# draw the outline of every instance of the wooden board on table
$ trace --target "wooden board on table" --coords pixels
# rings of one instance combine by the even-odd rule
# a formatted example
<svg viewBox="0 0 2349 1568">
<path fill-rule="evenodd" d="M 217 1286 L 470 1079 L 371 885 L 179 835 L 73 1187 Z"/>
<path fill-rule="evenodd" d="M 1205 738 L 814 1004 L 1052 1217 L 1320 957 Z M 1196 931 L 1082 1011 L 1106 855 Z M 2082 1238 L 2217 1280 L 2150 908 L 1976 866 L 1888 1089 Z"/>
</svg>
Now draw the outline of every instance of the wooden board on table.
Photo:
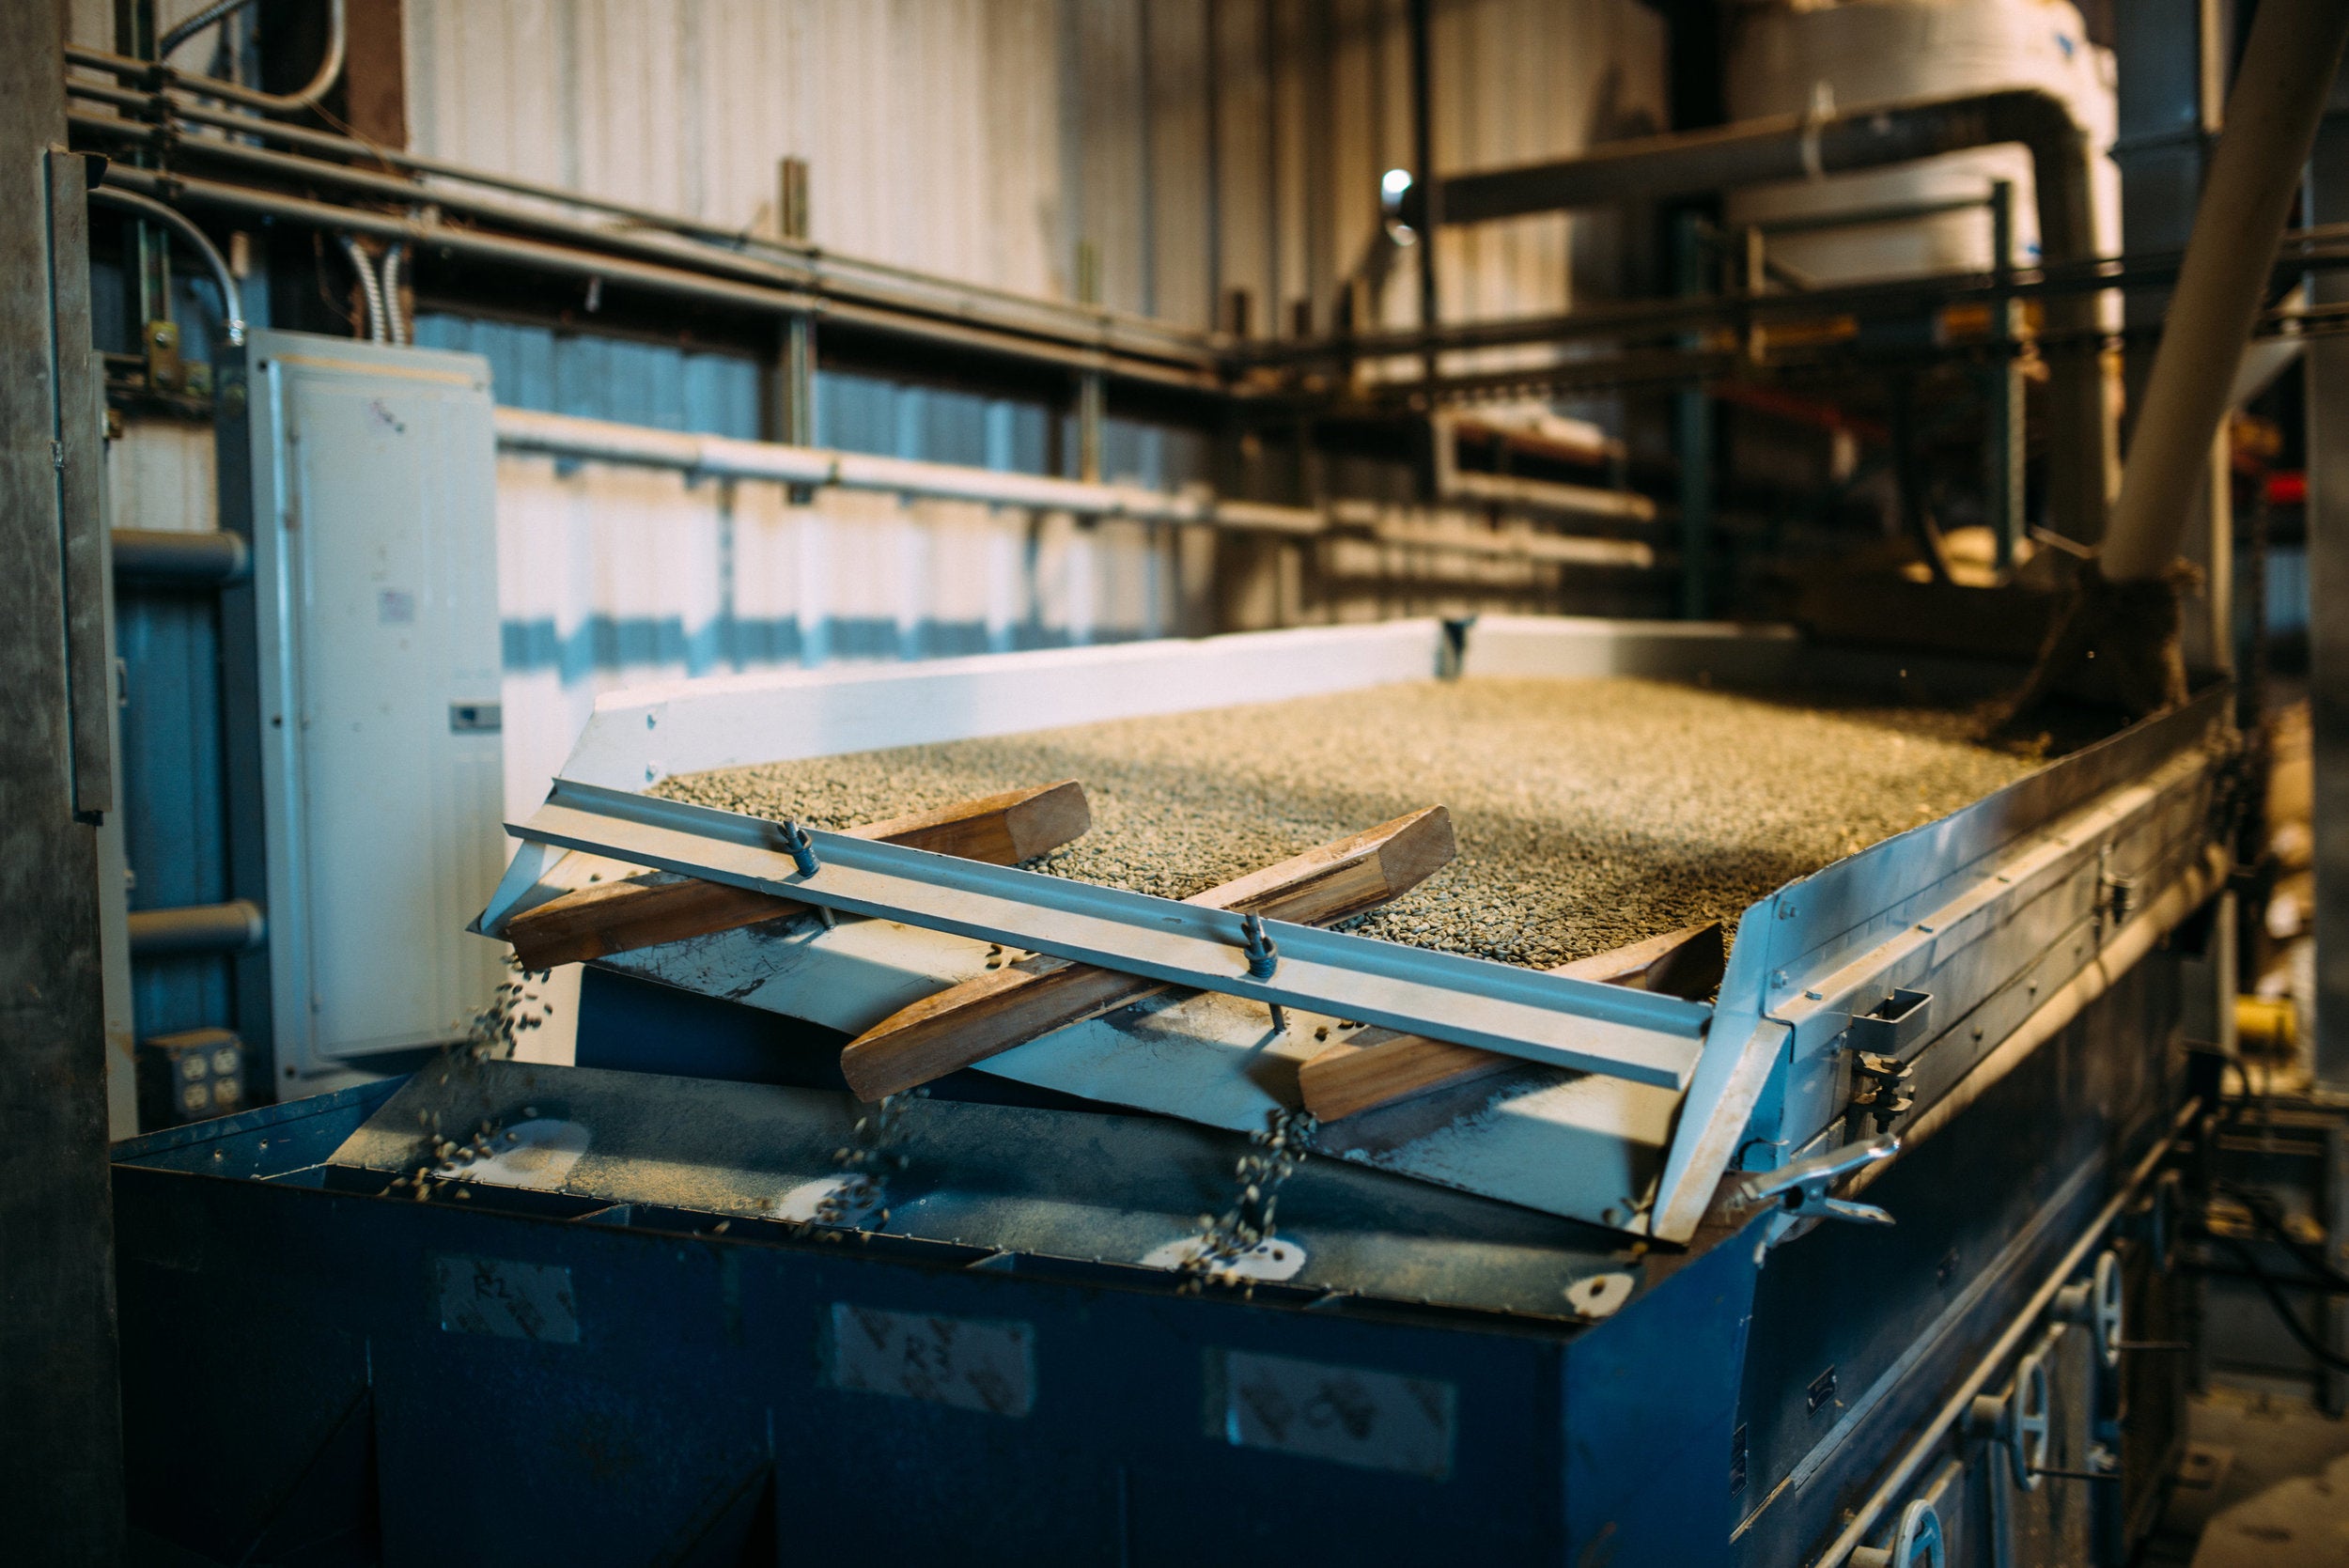
<svg viewBox="0 0 2349 1568">
<path fill-rule="evenodd" d="M 652 872 L 564 894 L 516 915 L 500 933 L 527 969 L 541 970 L 680 940 L 802 912 L 808 908 L 796 900 L 668 873 Z M 1081 783 L 1066 780 L 1049 785 L 1005 792 L 846 830 L 854 836 L 996 864 L 1018 864 L 1072 841 L 1090 827 L 1089 805 Z"/>
<path fill-rule="evenodd" d="M 1333 1044 L 1299 1069 L 1299 1080 L 1306 1110 L 1321 1121 L 1332 1121 L 1521 1066 L 1520 1060 L 1495 1052 L 1373 1027 L 1348 1040 Z M 1548 972 L 1690 998 L 1706 996 L 1719 983 L 1725 958 L 1721 925 L 1717 922 L 1680 930 L 1556 967 Z"/>
<path fill-rule="evenodd" d="M 844 1049 L 841 1065 L 850 1088 L 868 1102 L 918 1086 L 1045 1034 L 1171 988 L 1164 982 L 1038 955 L 916 1001 L 864 1032 Z M 1268 866 L 1193 896 L 1188 903 L 1316 925 L 1358 914 L 1404 894 L 1451 861 L 1457 849 L 1447 809 L 1432 806 Z"/>
</svg>

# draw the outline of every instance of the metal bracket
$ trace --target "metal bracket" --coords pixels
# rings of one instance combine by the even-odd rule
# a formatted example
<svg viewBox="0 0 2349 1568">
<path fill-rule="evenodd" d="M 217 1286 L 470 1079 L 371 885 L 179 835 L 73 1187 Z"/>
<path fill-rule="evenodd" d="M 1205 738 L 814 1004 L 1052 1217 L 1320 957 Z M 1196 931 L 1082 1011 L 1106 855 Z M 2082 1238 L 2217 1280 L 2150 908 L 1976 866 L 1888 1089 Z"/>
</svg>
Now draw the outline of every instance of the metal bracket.
<svg viewBox="0 0 2349 1568">
<path fill-rule="evenodd" d="M 1880 1137 L 1798 1160 L 1750 1178 L 1738 1188 L 1740 1203 L 1748 1208 L 1777 1200 L 1757 1248 L 1757 1264 L 1768 1250 L 1805 1234 L 1819 1220 L 1831 1219 L 1852 1222 L 1889 1225 L 1895 1222 L 1892 1216 L 1879 1206 L 1833 1198 L 1828 1191 L 1837 1180 L 1862 1167 L 1892 1157 L 1901 1148 L 1898 1138 Z"/>
</svg>

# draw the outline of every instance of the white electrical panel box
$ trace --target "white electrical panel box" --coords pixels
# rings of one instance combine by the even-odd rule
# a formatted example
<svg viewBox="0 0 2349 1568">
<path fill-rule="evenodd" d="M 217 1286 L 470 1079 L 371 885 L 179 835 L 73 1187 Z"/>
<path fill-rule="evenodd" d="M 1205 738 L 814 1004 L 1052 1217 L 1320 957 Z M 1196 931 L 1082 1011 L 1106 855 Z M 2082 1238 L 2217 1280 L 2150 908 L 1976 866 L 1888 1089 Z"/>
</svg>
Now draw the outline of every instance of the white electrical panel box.
<svg viewBox="0 0 2349 1568">
<path fill-rule="evenodd" d="M 459 1040 L 503 976 L 504 947 L 465 931 L 503 871 L 500 625 L 494 500 L 494 433 L 489 364 L 476 356 L 263 330 L 251 335 L 241 385 L 249 439 L 260 764 L 267 863 L 270 993 L 279 1091 L 387 1051 Z"/>
</svg>

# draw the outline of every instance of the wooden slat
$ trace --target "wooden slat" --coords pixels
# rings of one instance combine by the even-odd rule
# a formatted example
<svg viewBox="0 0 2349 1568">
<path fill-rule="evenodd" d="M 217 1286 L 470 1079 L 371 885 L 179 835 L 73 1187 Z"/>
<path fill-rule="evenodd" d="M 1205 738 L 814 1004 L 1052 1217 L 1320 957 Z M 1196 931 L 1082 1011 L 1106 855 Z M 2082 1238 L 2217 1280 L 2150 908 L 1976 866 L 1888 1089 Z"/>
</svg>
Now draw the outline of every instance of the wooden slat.
<svg viewBox="0 0 2349 1568">
<path fill-rule="evenodd" d="M 916 1001 L 866 1031 L 844 1049 L 841 1064 L 850 1089 L 868 1102 L 918 1086 L 1056 1030 L 1171 988 L 1163 982 L 1037 955 Z M 1456 849 L 1447 809 L 1435 805 L 1196 894 L 1188 903 L 1318 925 L 1363 912 L 1408 892 L 1452 860 Z"/>
<path fill-rule="evenodd" d="M 501 933 L 526 967 L 536 970 L 602 957 L 799 913 L 808 907 L 797 901 L 668 873 L 653 872 L 561 895 L 514 917 Z M 1010 791 L 847 830 L 850 835 L 997 864 L 1017 864 L 1081 837 L 1090 825 L 1089 805 L 1081 783 L 1065 781 L 1045 786 Z"/>
<path fill-rule="evenodd" d="M 1372 1027 L 1320 1052 L 1299 1070 L 1305 1109 L 1320 1120 L 1331 1121 L 1510 1070 L 1524 1063 L 1508 1055 Z M 1699 999 L 1719 985 L 1724 959 L 1721 927 L 1718 922 L 1681 930 L 1555 967 L 1548 972 Z"/>
</svg>

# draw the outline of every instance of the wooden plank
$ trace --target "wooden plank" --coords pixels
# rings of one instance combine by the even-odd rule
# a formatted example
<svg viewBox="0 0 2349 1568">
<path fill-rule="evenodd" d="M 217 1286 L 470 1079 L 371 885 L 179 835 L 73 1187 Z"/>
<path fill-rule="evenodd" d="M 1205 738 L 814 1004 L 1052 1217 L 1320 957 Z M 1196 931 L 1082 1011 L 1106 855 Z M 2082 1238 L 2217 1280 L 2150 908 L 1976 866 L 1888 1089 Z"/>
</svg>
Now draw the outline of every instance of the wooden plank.
<svg viewBox="0 0 2349 1568">
<path fill-rule="evenodd" d="M 672 942 L 801 912 L 808 907 L 797 901 L 668 873 L 649 872 L 628 879 L 574 891 L 518 914 L 498 934 L 511 943 L 526 968 L 540 970 Z M 1066 782 L 1006 792 L 847 830 L 850 835 L 999 864 L 1018 864 L 1074 840 L 1090 827 L 1089 804 L 1080 782 Z"/>
<path fill-rule="evenodd" d="M 1494 1052 L 1372 1027 L 1329 1048 L 1299 1069 L 1305 1109 L 1321 1121 L 1331 1121 L 1522 1066 L 1521 1060 Z M 1722 929 L 1718 922 L 1676 931 L 1553 968 L 1549 972 L 1696 999 L 1706 995 L 1719 983 L 1724 962 Z"/>
<path fill-rule="evenodd" d="M 920 1085 L 1051 1032 L 1172 988 L 1161 982 L 1046 955 L 1034 955 L 913 1003 L 872 1027 L 844 1048 L 841 1064 L 850 1089 L 869 1102 Z M 1299 924 L 1322 924 L 1369 910 L 1408 892 L 1454 859 L 1455 845 L 1448 811 L 1436 805 L 1327 845 L 1195 895 L 1187 902 Z"/>
</svg>

